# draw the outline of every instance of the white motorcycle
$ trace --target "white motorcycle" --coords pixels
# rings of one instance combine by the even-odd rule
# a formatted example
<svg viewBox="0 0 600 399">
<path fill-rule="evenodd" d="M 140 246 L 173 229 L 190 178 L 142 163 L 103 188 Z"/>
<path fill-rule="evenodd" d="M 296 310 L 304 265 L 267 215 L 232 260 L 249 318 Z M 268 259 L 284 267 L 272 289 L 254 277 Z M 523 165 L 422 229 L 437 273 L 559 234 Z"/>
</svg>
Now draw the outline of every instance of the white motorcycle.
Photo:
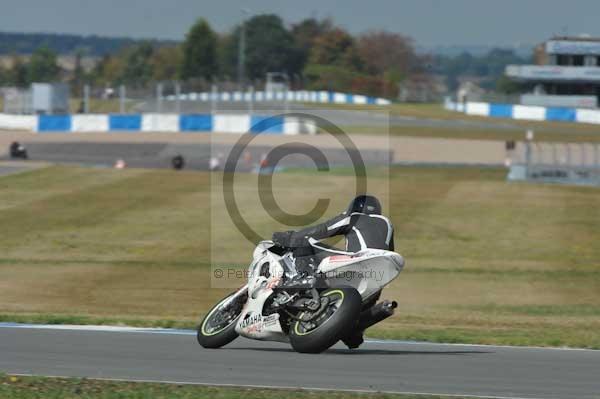
<svg viewBox="0 0 600 399">
<path fill-rule="evenodd" d="M 402 256 L 392 251 L 368 249 L 355 253 L 339 251 L 321 261 L 313 275 L 301 275 L 296 271 L 293 254 L 269 241 L 261 241 L 254 251 L 253 260 L 250 266 L 248 283 L 222 300 L 210 310 L 198 326 L 197 340 L 204 348 L 219 348 L 231 342 L 240 335 L 252 339 L 285 342 L 290 342 L 294 350 L 304 353 L 320 353 L 346 337 L 359 333 L 392 315 L 397 305 L 395 301 L 384 301 L 377 303 L 383 287 L 396 278 L 403 268 L 404 260 Z M 310 245 L 320 249 L 318 240 L 310 239 Z"/>
</svg>

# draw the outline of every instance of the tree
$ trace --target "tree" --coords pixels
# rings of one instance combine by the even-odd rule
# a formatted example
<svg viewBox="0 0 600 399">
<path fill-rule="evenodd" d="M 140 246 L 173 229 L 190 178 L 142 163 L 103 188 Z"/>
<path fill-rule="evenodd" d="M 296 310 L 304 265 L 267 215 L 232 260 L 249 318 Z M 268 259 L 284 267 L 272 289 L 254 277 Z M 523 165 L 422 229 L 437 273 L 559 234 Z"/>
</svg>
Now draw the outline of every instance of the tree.
<svg viewBox="0 0 600 399">
<path fill-rule="evenodd" d="M 419 67 L 419 60 L 413 48 L 412 39 L 396 33 L 391 33 L 383 31 L 375 31 L 361 35 L 358 40 L 358 51 L 367 72 L 374 75 L 382 76 L 387 74 L 403 76 L 407 76 L 413 70 Z"/>
<path fill-rule="evenodd" d="M 163 46 L 156 49 L 150 60 L 152 72 L 152 79 L 155 81 L 161 81 L 174 80 L 178 79 L 182 62 L 182 50 L 180 46 Z"/>
<path fill-rule="evenodd" d="M 362 69 L 362 62 L 359 56 L 354 38 L 347 32 L 339 28 L 335 28 L 327 32 L 316 38 L 310 53 L 309 61 L 311 64 L 328 65 L 334 65 L 357 71 Z"/>
<path fill-rule="evenodd" d="M 40 47 L 32 54 L 27 70 L 27 79 L 29 83 L 38 82 L 49 82 L 56 81 L 59 76 L 60 69 L 57 63 L 57 58 L 55 53 L 47 47 Z"/>
<path fill-rule="evenodd" d="M 354 81 L 360 77 L 358 73 L 349 69 L 336 65 L 308 64 L 304 70 L 304 74 L 308 83 L 308 88 L 315 90 L 346 91 L 350 90 Z"/>
<path fill-rule="evenodd" d="M 153 72 L 150 60 L 153 55 L 154 51 L 153 45 L 148 42 L 143 42 L 142 44 L 136 45 L 125 50 L 125 62 L 123 70 L 119 80 L 123 83 L 137 87 L 142 87 L 147 85 L 152 78 Z"/>
<path fill-rule="evenodd" d="M 273 14 L 256 15 L 245 22 L 246 38 L 245 68 L 246 76 L 251 79 L 264 78 L 267 72 L 285 72 L 289 74 L 300 73 L 302 66 L 299 51 L 295 46 L 292 34 L 286 29 L 280 17 Z M 237 26 L 229 43 L 230 48 L 226 51 L 229 61 L 236 65 L 238 60 L 238 50 L 241 28 Z"/>
<path fill-rule="evenodd" d="M 236 38 L 233 33 L 226 33 L 219 36 L 217 42 L 217 68 L 219 77 L 225 80 L 229 80 L 236 74 L 237 48 L 236 41 L 235 43 Z"/>
<path fill-rule="evenodd" d="M 496 81 L 495 86 L 496 91 L 500 93 L 508 95 L 512 94 L 516 94 L 522 92 L 523 88 L 521 84 L 512 80 L 505 75 L 501 75 Z"/>
<path fill-rule="evenodd" d="M 217 37 L 206 20 L 200 18 L 192 27 L 187 34 L 183 47 L 183 62 L 181 68 L 181 75 L 182 79 L 201 78 L 209 79 L 217 73 Z"/>
<path fill-rule="evenodd" d="M 26 87 L 28 83 L 27 74 L 28 74 L 27 67 L 23 62 L 21 58 L 15 55 L 12 59 L 12 66 L 8 73 L 8 83 L 17 87 Z"/>
<path fill-rule="evenodd" d="M 303 64 L 307 63 L 311 48 L 313 47 L 314 43 L 317 38 L 333 29 L 333 22 L 329 19 L 319 20 L 315 18 L 307 18 L 292 26 L 291 32 L 294 39 L 295 45 L 299 52 Z"/>
<path fill-rule="evenodd" d="M 91 79 L 95 85 L 111 85 L 121 83 L 121 79 L 125 67 L 123 57 L 117 55 L 111 56 L 106 55 L 95 66 L 91 74 Z"/>
</svg>

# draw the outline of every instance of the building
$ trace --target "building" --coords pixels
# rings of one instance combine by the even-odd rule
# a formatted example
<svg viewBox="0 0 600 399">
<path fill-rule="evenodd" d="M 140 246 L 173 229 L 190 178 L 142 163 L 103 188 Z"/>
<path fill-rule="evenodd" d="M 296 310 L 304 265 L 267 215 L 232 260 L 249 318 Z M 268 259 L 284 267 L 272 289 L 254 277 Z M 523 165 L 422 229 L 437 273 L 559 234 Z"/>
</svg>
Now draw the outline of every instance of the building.
<svg viewBox="0 0 600 399">
<path fill-rule="evenodd" d="M 508 65 L 505 72 L 506 76 L 513 80 L 522 84 L 525 93 L 521 95 L 521 103 L 525 105 L 533 105 L 559 107 L 597 108 L 600 100 L 600 38 L 593 38 L 586 36 L 578 37 L 555 37 L 537 46 L 534 53 L 535 65 Z"/>
</svg>

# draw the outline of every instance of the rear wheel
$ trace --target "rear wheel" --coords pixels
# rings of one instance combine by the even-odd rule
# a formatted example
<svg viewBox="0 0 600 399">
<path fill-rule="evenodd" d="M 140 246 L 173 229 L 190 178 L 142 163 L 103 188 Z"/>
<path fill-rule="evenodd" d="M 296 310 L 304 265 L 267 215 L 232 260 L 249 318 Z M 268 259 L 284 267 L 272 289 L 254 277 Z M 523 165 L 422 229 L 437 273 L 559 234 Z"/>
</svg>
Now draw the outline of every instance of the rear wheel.
<svg viewBox="0 0 600 399">
<path fill-rule="evenodd" d="M 218 348 L 228 344 L 237 338 L 239 334 L 235 331 L 235 327 L 240 317 L 245 300 L 245 297 L 238 298 L 231 302 L 230 300 L 235 294 L 235 292 L 222 300 L 210 310 L 199 325 L 197 333 L 197 339 L 200 345 L 206 348 Z"/>
<path fill-rule="evenodd" d="M 304 321 L 297 320 L 292 323 L 290 330 L 290 342 L 295 351 L 305 353 L 321 353 L 333 345 L 350 331 L 356 328 L 361 309 L 362 301 L 361 297 L 356 289 L 349 287 L 339 287 L 325 290 L 320 295 L 322 307 L 317 315 L 304 312 L 300 313 L 299 318 Z"/>
</svg>

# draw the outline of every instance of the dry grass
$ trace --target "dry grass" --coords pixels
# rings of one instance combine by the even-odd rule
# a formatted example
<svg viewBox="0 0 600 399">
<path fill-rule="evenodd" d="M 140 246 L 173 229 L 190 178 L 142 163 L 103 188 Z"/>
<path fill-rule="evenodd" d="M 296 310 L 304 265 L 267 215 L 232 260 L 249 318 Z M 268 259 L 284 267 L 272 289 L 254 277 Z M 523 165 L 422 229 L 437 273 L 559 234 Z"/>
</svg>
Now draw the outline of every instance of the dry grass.
<svg viewBox="0 0 600 399">
<path fill-rule="evenodd" d="M 600 265 L 600 189 L 506 183 L 504 170 L 465 168 L 407 168 L 394 168 L 389 178 L 375 172 L 369 180 L 370 189 L 385 198 L 396 227 L 396 247 L 409 261 L 406 270 L 384 293 L 384 297 L 400 301 L 399 313 L 372 333 L 376 336 L 471 342 L 600 347 Z M 2 320 L 111 323 L 122 321 L 135 324 L 193 326 L 204 311 L 231 288 L 214 288 L 237 286 L 242 280 L 212 280 L 211 265 L 238 267 L 247 264 L 253 247 L 234 230 L 222 207 L 221 175 L 196 172 L 91 169 L 68 167 L 53 167 L 0 178 L 0 312 Z M 276 200 L 288 213 L 311 209 L 316 197 L 333 196 L 332 209 L 342 209 L 353 190 L 353 179 L 342 171 L 337 175 L 290 174 L 274 178 Z M 236 176 L 236 191 L 242 213 L 256 230 L 265 235 L 281 226 L 260 210 L 254 174 Z"/>
<path fill-rule="evenodd" d="M 121 106 L 119 98 L 107 99 L 91 98 L 89 104 L 89 113 L 120 113 Z M 69 103 L 69 107 L 70 113 L 75 114 L 80 111 L 82 104 L 82 99 L 78 98 L 72 98 Z M 127 100 L 124 105 L 124 109 L 126 113 L 130 113 L 135 112 L 136 106 L 141 101 Z"/>
</svg>

